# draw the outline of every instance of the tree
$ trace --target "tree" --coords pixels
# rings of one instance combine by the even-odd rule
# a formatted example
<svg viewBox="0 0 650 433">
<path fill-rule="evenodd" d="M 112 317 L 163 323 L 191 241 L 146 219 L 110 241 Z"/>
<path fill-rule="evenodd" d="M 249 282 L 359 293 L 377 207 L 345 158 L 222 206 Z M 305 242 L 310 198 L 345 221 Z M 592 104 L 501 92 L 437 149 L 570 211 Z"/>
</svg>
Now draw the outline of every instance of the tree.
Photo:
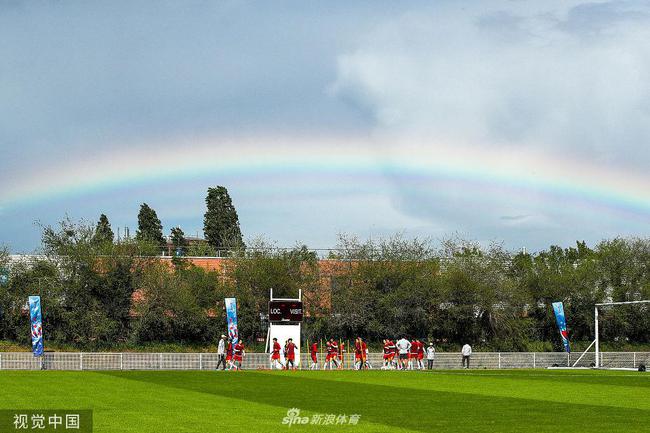
<svg viewBox="0 0 650 433">
<path fill-rule="evenodd" d="M 1 287 L 7 284 L 9 280 L 9 252 L 7 247 L 0 246 L 0 287 Z M 0 316 L 2 315 L 1 306 L 0 308 Z"/>
<path fill-rule="evenodd" d="M 99 244 L 113 243 L 114 238 L 114 234 L 111 228 L 110 222 L 105 214 L 101 214 L 95 230 L 94 240 Z"/>
<path fill-rule="evenodd" d="M 200 241 L 194 242 L 187 248 L 187 255 L 193 257 L 213 257 L 217 255 L 217 253 L 215 249 L 205 241 Z"/>
<path fill-rule="evenodd" d="M 178 255 L 183 256 L 186 254 L 187 242 L 185 238 L 184 233 L 180 227 L 175 227 L 171 229 L 171 239 L 174 249 L 174 255 Z"/>
<path fill-rule="evenodd" d="M 138 216 L 138 229 L 136 235 L 136 240 L 151 243 L 161 248 L 165 243 L 162 231 L 162 225 L 154 209 L 150 208 L 146 203 L 142 203 Z"/>
<path fill-rule="evenodd" d="M 237 213 L 228 192 L 226 188 L 222 186 L 218 186 L 215 188 L 209 188 L 206 200 L 207 210 L 204 216 L 204 233 L 208 243 L 216 249 L 240 248 L 244 246 Z"/>
</svg>

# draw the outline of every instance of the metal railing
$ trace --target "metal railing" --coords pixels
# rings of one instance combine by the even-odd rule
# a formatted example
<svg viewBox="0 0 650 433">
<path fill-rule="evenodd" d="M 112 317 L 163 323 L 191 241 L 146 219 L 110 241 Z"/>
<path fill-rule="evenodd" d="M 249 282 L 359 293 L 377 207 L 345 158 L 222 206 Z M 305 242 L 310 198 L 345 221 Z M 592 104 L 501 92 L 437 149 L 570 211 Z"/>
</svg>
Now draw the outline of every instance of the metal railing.
<svg viewBox="0 0 650 433">
<path fill-rule="evenodd" d="M 110 353 L 58 352 L 46 353 L 38 359 L 28 352 L 0 352 L 0 370 L 165 370 L 212 370 L 216 368 L 218 357 L 215 353 Z M 565 367 L 572 366 L 578 358 L 579 354 L 570 354 L 553 352 L 476 352 L 471 357 L 471 368 L 488 369 L 545 368 L 555 366 Z M 637 368 L 641 365 L 650 365 L 650 352 L 601 352 L 600 356 L 601 366 L 607 368 Z M 461 354 L 441 352 L 435 355 L 434 369 L 461 369 Z M 245 369 L 268 369 L 270 365 L 268 353 L 247 353 L 241 367 Z M 376 370 L 384 364 L 381 353 L 370 353 L 367 360 Z M 587 353 L 576 366 L 589 368 L 595 361 L 595 353 Z M 342 368 L 351 370 L 354 365 L 354 353 L 345 353 L 343 357 Z M 311 362 L 308 354 L 301 353 L 301 368 L 308 368 Z M 323 368 L 324 354 L 318 354 L 319 368 Z"/>
</svg>

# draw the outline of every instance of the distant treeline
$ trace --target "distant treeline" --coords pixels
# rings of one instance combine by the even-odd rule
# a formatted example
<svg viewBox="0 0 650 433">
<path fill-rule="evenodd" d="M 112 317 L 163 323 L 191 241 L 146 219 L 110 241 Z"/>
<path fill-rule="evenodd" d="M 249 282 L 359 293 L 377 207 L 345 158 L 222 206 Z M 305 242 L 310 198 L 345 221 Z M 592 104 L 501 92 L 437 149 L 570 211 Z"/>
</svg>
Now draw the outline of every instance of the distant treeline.
<svg viewBox="0 0 650 433">
<path fill-rule="evenodd" d="M 142 253 L 151 249 L 151 239 L 143 237 L 116 241 L 102 233 L 102 226 L 69 221 L 43 229 L 42 256 L 31 262 L 9 265 L 7 250 L 0 252 L 0 272 L 5 271 L 0 283 L 0 339 L 29 343 L 27 295 L 40 294 L 42 298 L 45 341 L 86 350 L 152 343 L 211 344 L 224 330 L 223 297 L 234 296 L 238 299 L 240 334 L 251 342 L 266 335 L 265 318 L 270 287 L 277 296 L 295 296 L 302 288 L 306 309 L 303 337 L 312 340 L 331 336 L 347 340 L 360 336 L 375 342 L 387 337 L 406 336 L 430 339 L 443 346 L 469 342 L 478 348 L 497 350 L 561 350 L 561 344 L 550 303 L 564 301 L 570 339 L 586 341 L 593 338 L 593 305 L 601 301 L 650 299 L 650 239 L 611 239 L 590 247 L 581 241 L 571 248 L 552 247 L 536 253 L 510 252 L 497 243 L 487 246 L 455 237 L 438 242 L 396 236 L 382 240 L 362 241 L 353 236 L 341 236 L 337 247 L 326 263 L 305 246 L 283 251 L 260 239 L 230 251 L 228 264 L 219 272 L 199 269 L 181 255 L 168 262 Z M 623 345 L 650 342 L 650 314 L 647 304 L 602 310 L 602 341 Z"/>
</svg>

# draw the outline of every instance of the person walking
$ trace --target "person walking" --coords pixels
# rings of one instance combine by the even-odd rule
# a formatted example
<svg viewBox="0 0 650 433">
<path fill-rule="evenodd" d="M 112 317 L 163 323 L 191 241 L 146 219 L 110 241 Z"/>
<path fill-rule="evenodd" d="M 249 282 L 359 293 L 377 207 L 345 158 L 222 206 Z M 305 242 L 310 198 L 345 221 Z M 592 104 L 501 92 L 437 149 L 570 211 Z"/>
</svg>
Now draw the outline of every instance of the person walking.
<svg viewBox="0 0 650 433">
<path fill-rule="evenodd" d="M 226 366 L 226 346 L 225 348 L 226 340 L 226 336 L 222 334 L 218 344 L 217 354 L 218 356 L 218 360 L 216 368 L 218 370 L 220 365 L 222 365 L 222 370 L 225 370 Z"/>
<path fill-rule="evenodd" d="M 470 358 L 472 354 L 472 349 L 470 345 L 466 343 L 462 348 L 461 352 L 462 354 L 462 364 L 463 368 L 468 369 L 470 368 Z"/>
<path fill-rule="evenodd" d="M 427 349 L 426 348 L 427 365 L 427 369 L 430 370 L 434 367 L 433 366 L 435 358 L 435 349 L 433 343 L 429 343 L 429 345 Z"/>
<path fill-rule="evenodd" d="M 241 370 L 242 365 L 245 354 L 245 348 L 244 344 L 242 340 L 238 340 L 233 349 L 233 368 L 237 371 Z"/>
</svg>

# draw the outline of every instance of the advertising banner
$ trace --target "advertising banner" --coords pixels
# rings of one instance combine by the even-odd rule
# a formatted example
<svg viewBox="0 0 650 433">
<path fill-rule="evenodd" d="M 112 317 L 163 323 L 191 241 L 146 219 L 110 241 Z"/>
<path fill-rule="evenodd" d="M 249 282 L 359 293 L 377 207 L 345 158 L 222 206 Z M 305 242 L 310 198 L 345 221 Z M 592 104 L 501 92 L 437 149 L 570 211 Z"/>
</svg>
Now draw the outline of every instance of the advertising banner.
<svg viewBox="0 0 650 433">
<path fill-rule="evenodd" d="M 232 339 L 233 346 L 238 340 L 237 315 L 236 298 L 225 298 L 225 304 L 227 320 L 228 337 Z"/>
<path fill-rule="evenodd" d="M 563 344 L 567 353 L 570 353 L 570 347 L 568 338 L 568 334 L 566 324 L 566 320 L 564 312 L 563 303 L 561 302 L 556 302 L 552 304 L 556 319 L 557 324 L 562 338 Z"/>
<path fill-rule="evenodd" d="M 36 357 L 43 355 L 43 334 L 42 327 L 41 304 L 40 296 L 29 296 L 29 306 L 30 314 L 31 330 L 33 353 Z"/>
</svg>

